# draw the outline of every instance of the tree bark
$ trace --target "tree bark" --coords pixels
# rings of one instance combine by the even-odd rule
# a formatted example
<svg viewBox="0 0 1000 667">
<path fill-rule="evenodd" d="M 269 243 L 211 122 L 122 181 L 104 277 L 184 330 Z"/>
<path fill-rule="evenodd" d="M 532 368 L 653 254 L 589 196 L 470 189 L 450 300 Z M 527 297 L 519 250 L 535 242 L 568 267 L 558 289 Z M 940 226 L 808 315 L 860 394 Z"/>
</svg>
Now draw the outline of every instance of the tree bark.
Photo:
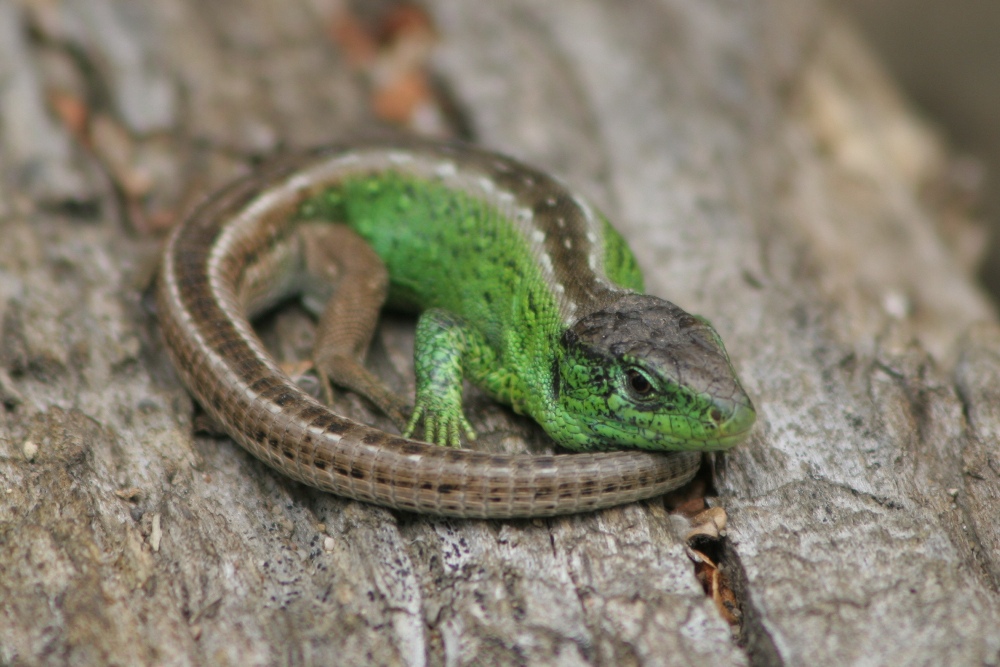
<svg viewBox="0 0 1000 667">
<path fill-rule="evenodd" d="M 650 291 L 710 318 L 719 329 L 761 417 L 752 439 L 726 456 L 714 500 L 730 517 L 723 567 L 734 586 L 742 621 L 731 630 L 696 581 L 678 524 L 659 501 L 578 516 L 534 521 L 453 521 L 399 513 L 317 492 L 275 474 L 227 440 L 193 436 L 194 406 L 169 365 L 144 291 L 165 222 L 269 152 L 341 139 L 372 126 L 361 79 L 326 35 L 337 0 L 212 2 L 83 0 L 43 3 L 0 2 L 0 664 L 477 665 L 793 665 L 1000 665 L 1000 532 L 992 521 L 1000 494 L 1000 334 L 995 311 L 972 281 L 978 232 L 952 187 L 947 149 L 906 107 L 849 27 L 818 0 L 698 0 L 426 2 L 440 36 L 433 62 L 435 80 L 450 93 L 472 139 L 555 172 L 600 205 L 635 248 Z M 404 384 L 411 382 L 412 323 L 389 318 L 376 343 L 374 365 Z M 501 408 L 477 400 L 474 418 L 488 448 L 523 448 L 538 432 Z M 308 351 L 308 328 L 293 311 L 271 322 L 269 337 L 285 357 Z M 377 423 L 364 404 L 347 395 L 339 409 Z"/>
</svg>

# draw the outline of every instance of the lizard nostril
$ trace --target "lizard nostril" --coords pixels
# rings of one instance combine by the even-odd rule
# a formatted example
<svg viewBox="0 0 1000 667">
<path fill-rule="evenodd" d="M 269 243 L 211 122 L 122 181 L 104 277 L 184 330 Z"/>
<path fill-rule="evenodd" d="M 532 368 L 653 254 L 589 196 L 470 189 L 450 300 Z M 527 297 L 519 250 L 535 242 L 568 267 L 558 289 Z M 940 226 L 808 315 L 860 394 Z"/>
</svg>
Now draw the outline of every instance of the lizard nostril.
<svg viewBox="0 0 1000 667">
<path fill-rule="evenodd" d="M 717 407 L 713 407 L 710 412 L 710 416 L 713 422 L 715 422 L 717 426 L 722 422 L 724 417 L 722 411 Z"/>
</svg>

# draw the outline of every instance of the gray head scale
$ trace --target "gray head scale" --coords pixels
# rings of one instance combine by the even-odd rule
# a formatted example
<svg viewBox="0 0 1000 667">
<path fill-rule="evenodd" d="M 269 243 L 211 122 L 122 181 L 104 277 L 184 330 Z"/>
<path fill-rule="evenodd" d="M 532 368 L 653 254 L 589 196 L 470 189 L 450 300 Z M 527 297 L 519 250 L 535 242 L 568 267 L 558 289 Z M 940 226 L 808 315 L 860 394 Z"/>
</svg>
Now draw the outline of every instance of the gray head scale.
<svg viewBox="0 0 1000 667">
<path fill-rule="evenodd" d="M 588 447 L 605 448 L 636 447 L 659 450 L 712 450 L 729 448 L 745 438 L 757 418 L 752 403 L 740 384 L 721 339 L 709 322 L 655 296 L 627 293 L 577 321 L 562 337 L 562 358 L 559 363 L 557 400 L 573 427 L 587 435 Z"/>
</svg>

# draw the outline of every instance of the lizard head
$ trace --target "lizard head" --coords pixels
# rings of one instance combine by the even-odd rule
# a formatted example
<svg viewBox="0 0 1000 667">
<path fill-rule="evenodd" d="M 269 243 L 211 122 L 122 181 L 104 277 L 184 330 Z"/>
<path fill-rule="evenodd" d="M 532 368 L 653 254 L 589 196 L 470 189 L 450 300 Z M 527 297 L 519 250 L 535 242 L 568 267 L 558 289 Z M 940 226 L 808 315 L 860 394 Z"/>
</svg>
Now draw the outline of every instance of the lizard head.
<svg viewBox="0 0 1000 667">
<path fill-rule="evenodd" d="M 575 449 L 616 449 L 632 447 L 654 450 L 717 450 L 730 448 L 746 437 L 757 418 L 752 403 L 740 384 L 720 337 L 706 319 L 690 314 L 671 303 L 655 297 L 629 293 L 617 299 L 608 306 L 581 318 L 563 334 L 554 390 L 559 417 L 546 428 L 560 444 Z"/>
</svg>

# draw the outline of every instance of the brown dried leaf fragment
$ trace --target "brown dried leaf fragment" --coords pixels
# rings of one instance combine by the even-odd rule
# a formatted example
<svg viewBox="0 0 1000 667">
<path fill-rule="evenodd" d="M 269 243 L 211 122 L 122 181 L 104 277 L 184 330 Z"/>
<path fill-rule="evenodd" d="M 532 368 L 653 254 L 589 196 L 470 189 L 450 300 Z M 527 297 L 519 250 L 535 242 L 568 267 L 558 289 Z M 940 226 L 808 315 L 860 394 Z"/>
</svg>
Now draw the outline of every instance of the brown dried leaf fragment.
<svg viewBox="0 0 1000 667">
<path fill-rule="evenodd" d="M 700 559 L 696 561 L 695 572 L 696 577 L 701 584 L 707 596 L 711 597 L 721 616 L 733 627 L 740 623 L 742 615 L 740 606 L 725 574 L 717 565 L 701 553 L 692 551 Z"/>
</svg>

